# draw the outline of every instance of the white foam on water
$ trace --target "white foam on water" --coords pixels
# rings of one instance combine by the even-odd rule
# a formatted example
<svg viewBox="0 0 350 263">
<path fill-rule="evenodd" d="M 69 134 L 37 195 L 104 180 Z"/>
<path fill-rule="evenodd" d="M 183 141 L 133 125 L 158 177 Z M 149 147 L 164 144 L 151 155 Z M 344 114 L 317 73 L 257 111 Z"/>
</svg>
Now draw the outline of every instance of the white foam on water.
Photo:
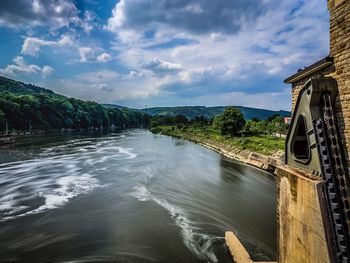
<svg viewBox="0 0 350 263">
<path fill-rule="evenodd" d="M 162 207 L 167 210 L 171 217 L 174 221 L 176 225 L 180 228 L 184 243 L 191 251 L 201 259 L 205 260 L 209 260 L 211 262 L 218 262 L 218 260 L 213 250 L 214 250 L 212 243 L 219 239 L 222 240 L 222 237 L 215 237 L 203 234 L 196 232 L 194 232 L 200 228 L 193 226 L 196 224 L 189 220 L 184 210 L 177 206 L 173 205 L 166 201 L 166 200 L 154 197 L 149 191 L 144 184 L 138 184 L 134 189 L 135 191 L 131 193 L 132 196 L 143 202 L 146 201 L 153 201 Z"/>
<path fill-rule="evenodd" d="M 45 204 L 41 206 L 36 210 L 40 211 L 46 209 L 56 208 L 63 205 L 69 201 L 69 199 L 73 198 L 81 194 L 85 194 L 96 188 L 101 186 L 97 179 L 88 174 L 84 174 L 79 176 L 68 176 L 60 178 L 56 182 L 59 186 L 58 188 L 53 190 L 46 193 L 40 193 L 40 197 L 41 196 L 45 198 Z"/>
<path fill-rule="evenodd" d="M 110 160 L 126 160 L 133 159 L 137 157 L 137 154 L 133 152 L 133 148 L 125 148 L 117 146 L 111 146 L 109 147 L 103 147 L 103 148 L 96 151 L 97 152 L 102 155 L 102 157 L 93 159 L 89 159 L 85 160 L 85 163 L 92 166 L 98 164 L 106 162 Z"/>
<path fill-rule="evenodd" d="M 51 145 L 43 149 L 36 159 L 0 164 L 0 221 L 6 221 L 17 217 L 36 213 L 60 207 L 66 204 L 73 198 L 79 195 L 88 193 L 94 189 L 102 186 L 96 177 L 114 161 L 122 161 L 136 158 L 137 154 L 133 152 L 133 148 L 122 147 L 116 144 L 112 136 L 110 141 L 102 141 L 87 139 L 82 139 L 72 140 L 60 145 Z"/>
<path fill-rule="evenodd" d="M 127 155 L 128 158 L 126 159 L 133 159 L 137 157 L 137 154 L 132 152 L 134 150 L 131 148 L 127 148 L 117 147 L 118 151 L 123 154 Z"/>
<path fill-rule="evenodd" d="M 7 221 L 18 217 L 36 213 L 49 209 L 57 208 L 64 205 L 71 199 L 81 194 L 85 194 L 96 188 L 101 186 L 99 181 L 91 174 L 82 172 L 80 164 L 81 160 L 74 155 L 68 156 L 60 156 L 60 159 L 55 157 L 49 158 L 32 160 L 6 166 L 0 167 L 0 221 Z M 44 205 L 36 205 L 43 198 Z"/>
<path fill-rule="evenodd" d="M 45 204 L 40 206 L 37 208 L 21 214 L 14 216 L 9 216 L 12 214 L 19 211 L 27 207 L 14 207 L 15 203 L 7 203 L 8 205 L 12 205 L 12 207 L 8 207 L 13 211 L 6 215 L 10 215 L 1 219 L 0 221 L 5 221 L 13 219 L 19 217 L 38 213 L 46 210 L 51 209 L 57 208 L 62 206 L 69 202 L 69 200 L 82 194 L 85 194 L 98 187 L 101 187 L 100 182 L 95 178 L 88 174 L 84 174 L 80 176 L 68 176 L 59 178 L 56 182 L 58 188 L 47 191 L 39 192 L 39 196 L 45 198 Z"/>
<path fill-rule="evenodd" d="M 145 185 L 144 185 L 141 184 L 135 187 L 134 186 L 135 191 L 131 193 L 131 196 L 135 197 L 140 201 L 147 201 L 151 200 L 151 195 L 149 191 L 148 190 Z"/>
<path fill-rule="evenodd" d="M 48 154 L 55 154 L 58 152 L 70 150 L 85 151 L 87 151 L 89 149 L 94 149 L 95 147 L 94 142 L 93 140 L 85 139 L 78 139 L 74 140 L 71 140 L 66 142 L 65 144 L 59 145 L 50 146 L 43 149 L 40 155 L 43 156 L 47 155 Z"/>
</svg>

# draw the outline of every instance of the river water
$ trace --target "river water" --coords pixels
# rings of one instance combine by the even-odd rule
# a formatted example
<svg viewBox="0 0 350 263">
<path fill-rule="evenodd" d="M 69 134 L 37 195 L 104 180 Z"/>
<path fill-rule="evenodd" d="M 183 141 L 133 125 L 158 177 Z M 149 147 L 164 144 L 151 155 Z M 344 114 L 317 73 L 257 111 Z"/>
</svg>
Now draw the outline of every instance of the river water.
<svg viewBox="0 0 350 263">
<path fill-rule="evenodd" d="M 16 145 L 0 146 L 0 262 L 182 262 L 232 262 L 223 237 L 226 230 L 234 231 L 256 260 L 276 259 L 276 193 L 274 177 L 267 173 L 224 157 L 199 145 L 162 135 L 156 135 L 144 130 L 131 130 L 120 133 L 104 135 L 56 135 L 21 138 Z"/>
</svg>

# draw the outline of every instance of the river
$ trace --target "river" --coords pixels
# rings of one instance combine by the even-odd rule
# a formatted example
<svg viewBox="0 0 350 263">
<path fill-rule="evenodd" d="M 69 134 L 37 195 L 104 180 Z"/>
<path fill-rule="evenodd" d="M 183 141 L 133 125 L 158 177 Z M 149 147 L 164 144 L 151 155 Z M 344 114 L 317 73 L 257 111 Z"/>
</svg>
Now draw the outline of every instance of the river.
<svg viewBox="0 0 350 263">
<path fill-rule="evenodd" d="M 234 231 L 256 260 L 276 259 L 276 187 L 274 177 L 265 172 L 224 157 L 200 145 L 161 135 L 156 135 L 144 130 L 130 130 L 125 132 L 103 135 L 79 134 L 26 137 L 18 140 L 16 145 L 0 146 L 0 262 L 172 262 L 232 262 L 223 237 L 226 230 Z"/>
</svg>

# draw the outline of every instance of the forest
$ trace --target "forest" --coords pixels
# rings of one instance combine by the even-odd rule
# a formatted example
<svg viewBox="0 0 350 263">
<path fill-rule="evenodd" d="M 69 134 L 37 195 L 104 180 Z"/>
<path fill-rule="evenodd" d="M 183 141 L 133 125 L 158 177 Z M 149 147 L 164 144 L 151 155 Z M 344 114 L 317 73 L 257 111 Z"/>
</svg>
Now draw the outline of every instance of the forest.
<svg viewBox="0 0 350 263">
<path fill-rule="evenodd" d="M 116 128 L 123 128 L 146 127 L 149 122 L 149 118 L 147 114 L 124 109 L 117 109 L 107 108 L 93 101 L 85 101 L 73 98 L 69 98 L 53 93 L 47 93 L 17 94 L 6 91 L 0 93 L 0 128 L 2 133 L 4 133 L 7 125 L 9 131 L 26 131 L 30 132 L 47 131 L 51 131 L 65 129 L 71 129 L 78 130 L 85 129 Z"/>
</svg>

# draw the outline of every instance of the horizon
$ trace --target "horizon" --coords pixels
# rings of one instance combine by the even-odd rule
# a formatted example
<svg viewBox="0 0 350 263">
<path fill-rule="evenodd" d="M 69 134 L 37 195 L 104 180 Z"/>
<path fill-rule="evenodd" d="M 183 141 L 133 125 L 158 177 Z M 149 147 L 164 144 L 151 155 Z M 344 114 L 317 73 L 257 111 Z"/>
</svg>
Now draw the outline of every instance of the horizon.
<svg viewBox="0 0 350 263">
<path fill-rule="evenodd" d="M 105 1 L 101 3 L 89 0 L 66 1 L 30 1 L 22 0 L 15 3 L 5 0 L 0 3 L 0 30 L 3 40 L 0 44 L 0 51 L 3 55 L 0 61 L 0 74 L 9 78 L 51 89 L 56 93 L 85 100 L 93 100 L 99 103 L 121 105 L 132 108 L 157 107 L 172 107 L 179 105 L 204 106 L 208 107 L 232 105 L 259 108 L 277 111 L 282 110 L 290 111 L 291 88 L 282 82 L 285 78 L 329 53 L 328 14 L 326 0 L 322 5 L 319 0 L 303 1 L 252 0 L 236 1 L 221 0 L 216 2 L 193 0 L 174 2 L 162 0 L 154 4 L 147 0 L 129 1 Z"/>
</svg>

